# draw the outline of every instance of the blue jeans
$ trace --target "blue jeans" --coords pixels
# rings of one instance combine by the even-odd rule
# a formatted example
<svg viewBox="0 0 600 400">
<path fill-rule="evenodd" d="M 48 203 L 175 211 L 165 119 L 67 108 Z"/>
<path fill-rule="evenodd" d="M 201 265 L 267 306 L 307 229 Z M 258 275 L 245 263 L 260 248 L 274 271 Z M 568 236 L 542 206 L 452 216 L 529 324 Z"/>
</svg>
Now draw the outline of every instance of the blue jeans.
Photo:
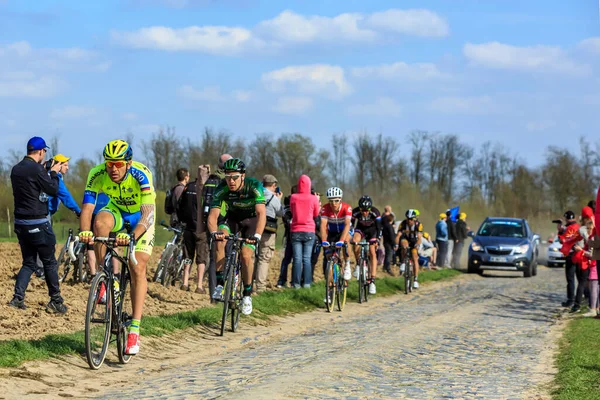
<svg viewBox="0 0 600 400">
<path fill-rule="evenodd" d="M 279 278 L 277 284 L 283 286 L 287 285 L 288 273 L 287 275 L 289 265 L 292 260 L 293 255 L 291 241 L 288 235 L 286 238 L 286 243 L 284 256 L 281 262 Z"/>
<path fill-rule="evenodd" d="M 315 238 L 314 232 L 292 232 L 291 237 L 293 256 L 292 281 L 293 286 L 300 287 L 302 280 L 305 286 L 310 286 L 312 279 L 312 270 L 311 261 L 313 246 Z"/>
</svg>

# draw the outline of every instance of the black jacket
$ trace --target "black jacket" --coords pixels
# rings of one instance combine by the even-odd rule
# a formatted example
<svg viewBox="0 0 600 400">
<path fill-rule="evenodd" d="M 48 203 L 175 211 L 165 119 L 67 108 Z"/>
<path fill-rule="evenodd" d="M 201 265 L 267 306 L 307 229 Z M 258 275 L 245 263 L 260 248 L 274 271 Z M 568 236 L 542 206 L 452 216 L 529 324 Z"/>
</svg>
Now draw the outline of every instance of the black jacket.
<svg viewBox="0 0 600 400">
<path fill-rule="evenodd" d="M 459 240 L 457 241 L 462 242 L 468 238 L 468 234 L 466 222 L 462 220 L 458 220 L 455 225 L 455 240 Z"/>
<path fill-rule="evenodd" d="M 448 240 L 453 241 L 454 241 L 457 239 L 456 230 L 456 223 L 451 220 L 449 216 L 447 219 L 448 236 Z"/>
<path fill-rule="evenodd" d="M 59 179 L 57 173 L 52 170 L 49 174 L 42 164 L 38 163 L 30 157 L 27 156 L 11 169 L 11 178 L 14 200 L 14 209 L 15 219 L 39 219 L 47 217 L 49 213 L 48 206 L 48 196 L 57 196 L 59 187 Z"/>
<path fill-rule="evenodd" d="M 198 213 L 196 185 L 197 184 L 197 180 L 187 184 L 180 196 L 176 211 L 178 220 L 186 225 L 185 229 L 194 232 L 197 230 L 197 217 Z"/>
<path fill-rule="evenodd" d="M 388 219 L 385 215 L 382 219 L 382 234 L 384 242 L 384 244 L 388 244 L 393 245 L 395 244 L 395 235 L 394 226 Z"/>
</svg>

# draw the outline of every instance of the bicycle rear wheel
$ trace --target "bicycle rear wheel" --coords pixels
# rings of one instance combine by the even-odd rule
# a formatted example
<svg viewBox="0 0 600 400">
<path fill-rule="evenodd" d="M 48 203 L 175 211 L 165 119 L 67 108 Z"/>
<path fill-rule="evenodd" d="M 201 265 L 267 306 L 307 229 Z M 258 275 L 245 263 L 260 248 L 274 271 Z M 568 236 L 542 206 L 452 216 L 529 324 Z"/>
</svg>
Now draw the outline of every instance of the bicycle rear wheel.
<svg viewBox="0 0 600 400">
<path fill-rule="evenodd" d="M 346 302 L 347 290 L 347 281 L 343 278 L 343 274 L 341 272 L 338 266 L 337 281 L 337 291 L 336 296 L 338 308 L 339 312 L 343 311 Z"/>
<path fill-rule="evenodd" d="M 333 312 L 333 303 L 335 296 L 336 290 L 336 286 L 334 278 L 334 273 L 335 265 L 332 261 L 328 261 L 325 276 L 325 299 L 326 307 L 328 312 Z"/>
<path fill-rule="evenodd" d="M 176 276 L 178 252 L 179 249 L 173 246 L 170 250 L 170 252 L 164 266 L 162 281 L 163 286 L 167 287 L 172 285 Z"/>
<path fill-rule="evenodd" d="M 223 305 L 223 311 L 221 323 L 220 336 L 223 336 L 226 328 L 228 313 L 233 312 L 230 308 L 230 302 L 232 297 L 233 287 L 233 278 L 234 266 L 227 266 L 227 274 L 225 284 L 225 289 Z"/>
<path fill-rule="evenodd" d="M 62 249 L 57 260 L 58 262 L 58 278 L 60 283 L 65 281 L 70 271 L 71 267 L 71 260 L 65 245 Z"/>
<path fill-rule="evenodd" d="M 172 254 L 174 249 L 172 245 L 167 245 L 167 246 L 162 253 L 152 281 L 161 283 L 163 282 L 163 278 L 165 271 L 165 269 Z"/>
<path fill-rule="evenodd" d="M 86 310 L 85 329 L 85 340 L 86 358 L 91 369 L 97 370 L 103 364 L 110 341 L 111 332 L 112 310 L 112 296 L 107 292 L 111 291 L 111 287 L 108 276 L 103 272 L 99 272 L 91 283 Z M 103 289 L 105 293 L 105 298 L 102 303 L 100 294 Z"/>
</svg>

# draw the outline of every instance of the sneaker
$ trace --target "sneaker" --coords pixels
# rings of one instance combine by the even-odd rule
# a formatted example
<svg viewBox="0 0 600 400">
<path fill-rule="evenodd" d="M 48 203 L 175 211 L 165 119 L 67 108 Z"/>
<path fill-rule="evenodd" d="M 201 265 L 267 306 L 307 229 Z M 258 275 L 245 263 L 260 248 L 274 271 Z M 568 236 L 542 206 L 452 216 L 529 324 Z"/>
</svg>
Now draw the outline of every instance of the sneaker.
<svg viewBox="0 0 600 400">
<path fill-rule="evenodd" d="M 568 300 L 567 301 L 563 301 L 561 304 L 562 307 L 566 307 L 569 308 L 573 306 L 573 302 Z"/>
<path fill-rule="evenodd" d="M 577 305 L 573 305 L 571 309 L 570 308 L 570 313 L 578 313 L 576 312 L 580 311 L 580 306 Z"/>
<path fill-rule="evenodd" d="M 369 285 L 369 294 L 376 294 L 376 287 L 374 282 L 371 282 Z"/>
<path fill-rule="evenodd" d="M 581 315 L 584 317 L 596 317 L 597 315 L 597 311 L 595 310 L 591 310 Z"/>
<path fill-rule="evenodd" d="M 67 312 L 67 308 L 64 304 L 64 303 L 52 300 L 47 304 L 46 309 L 47 313 L 48 312 L 60 314 L 64 314 Z"/>
<path fill-rule="evenodd" d="M 102 282 L 101 281 L 100 288 L 98 299 L 98 304 L 106 304 L 106 286 L 104 282 Z"/>
<path fill-rule="evenodd" d="M 125 351 L 126 356 L 127 355 L 134 355 L 138 354 L 140 347 L 140 337 L 139 333 L 135 333 L 131 332 L 128 335 L 127 343 Z"/>
<path fill-rule="evenodd" d="M 360 267 L 357 265 L 355 268 L 354 273 L 354 277 L 357 279 L 359 279 Z"/>
<path fill-rule="evenodd" d="M 419 287 L 419 285 L 418 281 L 415 280 L 413 284 L 413 288 L 416 289 L 420 288 Z"/>
<path fill-rule="evenodd" d="M 241 310 L 242 314 L 246 315 L 250 315 L 252 312 L 252 298 L 249 296 L 244 296 L 242 300 L 242 308 Z"/>
<path fill-rule="evenodd" d="M 27 309 L 27 307 L 24 302 L 24 300 L 18 300 L 17 298 L 13 297 L 13 299 L 7 304 L 10 306 L 19 309 L 23 310 Z"/>
<path fill-rule="evenodd" d="M 196 294 L 206 294 L 206 289 L 202 287 L 203 288 L 197 287 L 195 291 Z"/>
<path fill-rule="evenodd" d="M 223 301 L 223 286 L 221 285 L 217 285 L 219 286 L 216 286 L 212 296 L 213 299 L 219 301 Z"/>
<path fill-rule="evenodd" d="M 403 263 L 401 264 L 400 265 L 400 273 L 404 273 L 405 269 L 405 264 Z"/>
<path fill-rule="evenodd" d="M 344 272 L 343 276 L 344 280 L 348 281 L 351 279 L 352 275 L 350 267 L 347 263 L 346 266 L 344 268 Z"/>
<path fill-rule="evenodd" d="M 287 288 L 287 284 L 284 283 L 284 284 L 279 283 L 275 286 L 279 289 Z"/>
</svg>

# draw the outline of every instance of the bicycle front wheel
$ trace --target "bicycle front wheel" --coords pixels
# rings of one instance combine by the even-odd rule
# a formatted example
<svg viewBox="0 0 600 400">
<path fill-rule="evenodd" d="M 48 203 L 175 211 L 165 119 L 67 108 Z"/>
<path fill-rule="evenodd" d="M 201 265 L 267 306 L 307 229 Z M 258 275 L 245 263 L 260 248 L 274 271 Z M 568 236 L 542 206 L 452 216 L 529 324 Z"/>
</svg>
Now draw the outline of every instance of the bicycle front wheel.
<svg viewBox="0 0 600 400">
<path fill-rule="evenodd" d="M 163 278 L 165 271 L 166 266 L 168 265 L 168 261 L 172 255 L 174 249 L 172 245 L 167 245 L 167 246 L 162 253 L 152 281 L 161 283 L 163 282 Z"/>
<path fill-rule="evenodd" d="M 363 267 L 364 262 L 361 258 L 357 264 L 357 265 L 359 269 L 358 290 L 358 303 L 360 304 L 364 301 L 366 301 L 366 298 L 364 290 L 365 282 L 366 278 L 364 272 L 364 265 Z"/>
<path fill-rule="evenodd" d="M 223 336 L 226 328 L 228 313 L 233 312 L 230 310 L 233 288 L 233 278 L 234 266 L 228 266 L 227 271 L 227 275 L 225 283 L 225 289 L 223 305 L 223 310 L 222 319 L 221 323 L 220 336 Z"/>
<path fill-rule="evenodd" d="M 99 272 L 91 283 L 86 309 L 85 330 L 85 340 L 86 358 L 91 369 L 97 370 L 103 363 L 106 355 L 110 340 L 111 332 L 112 310 L 112 296 L 108 295 L 111 288 L 108 276 L 103 272 Z"/>
<path fill-rule="evenodd" d="M 336 291 L 336 285 L 334 279 L 334 268 L 335 264 L 330 260 L 327 264 L 325 276 L 325 299 L 326 307 L 328 312 L 333 312 L 333 303 Z"/>
<path fill-rule="evenodd" d="M 406 269 L 404 274 L 405 280 L 405 294 L 407 294 L 412 291 L 412 262 L 408 262 L 405 267 Z"/>
<path fill-rule="evenodd" d="M 364 264 L 362 268 L 363 272 L 362 271 L 363 279 L 362 287 L 364 302 L 368 302 L 368 298 L 369 288 L 368 280 L 370 277 L 370 273 L 367 272 L 369 267 L 366 261 L 364 261 Z"/>
<path fill-rule="evenodd" d="M 241 303 L 243 295 L 243 284 L 240 278 L 241 272 L 239 268 L 236 270 L 237 276 L 237 285 L 235 285 L 235 274 L 234 277 L 234 285 L 232 298 L 231 317 L 231 328 L 232 332 L 236 332 L 237 328 L 238 328 L 241 311 Z"/>
</svg>

